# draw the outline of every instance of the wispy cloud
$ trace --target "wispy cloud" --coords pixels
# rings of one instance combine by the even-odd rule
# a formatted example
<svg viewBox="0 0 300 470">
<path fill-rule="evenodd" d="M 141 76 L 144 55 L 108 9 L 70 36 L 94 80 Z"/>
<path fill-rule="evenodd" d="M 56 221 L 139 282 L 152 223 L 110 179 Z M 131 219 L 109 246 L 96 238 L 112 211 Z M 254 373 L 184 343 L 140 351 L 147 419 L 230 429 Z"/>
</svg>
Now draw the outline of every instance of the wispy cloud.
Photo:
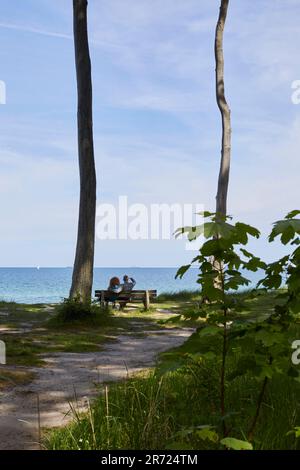
<svg viewBox="0 0 300 470">
<path fill-rule="evenodd" d="M 0 22 L 0 28 L 8 29 L 13 30 L 35 34 L 51 37 L 52 37 L 71 40 L 73 39 L 72 35 L 69 35 L 64 33 L 45 30 L 32 27 L 25 25 L 6 23 Z"/>
<path fill-rule="evenodd" d="M 219 164 L 221 123 L 215 99 L 213 43 L 219 0 L 104 0 L 89 2 L 89 32 L 92 56 L 94 97 L 95 149 L 99 180 L 99 196 L 107 201 L 115 200 L 119 194 L 127 194 L 131 201 L 193 201 L 205 204 L 208 209 L 213 208 Z M 7 35 L 11 54 L 0 51 L 1 66 L 5 73 L 11 100 L 9 105 L 1 108 L 1 146 L 0 205 L 1 219 L 5 228 L 0 235 L 7 242 L 10 233 L 18 233 L 18 220 L 11 217 L 16 214 L 20 221 L 26 240 L 35 232 L 44 240 L 48 229 L 53 239 L 68 237 L 75 231 L 78 190 L 76 126 L 76 86 L 72 43 L 72 6 L 70 0 L 32 0 L 17 24 L 12 0 L 8 4 L 8 16 L 3 15 L 0 26 L 4 41 Z M 272 10 L 269 0 L 245 0 L 241 2 L 231 2 L 225 34 L 226 90 L 232 111 L 233 137 L 232 169 L 229 194 L 229 210 L 239 218 L 265 227 L 300 200 L 298 181 L 298 156 L 300 128 L 297 107 L 290 102 L 291 80 L 299 78 L 297 61 L 300 32 L 298 25 L 300 9 L 299 0 L 272 0 Z M 109 264 L 112 255 L 99 247 L 98 265 Z M 12 252 L 18 262 L 27 247 L 20 243 Z M 41 70 L 41 62 L 45 56 L 45 44 L 38 35 L 47 38 L 47 57 Z M 47 241 L 54 259 L 59 246 Z M 158 246 L 156 253 L 163 263 L 165 249 Z M 174 264 L 183 261 L 174 246 Z M 133 263 L 140 264 L 133 248 L 130 256 Z M 143 250 L 143 264 L 147 264 L 147 250 Z M 17 193 L 23 201 L 22 211 L 18 205 Z M 33 34 L 12 35 L 9 31 Z M 71 258 L 63 262 L 72 264 Z"/>
<path fill-rule="evenodd" d="M 62 39 L 71 40 L 73 41 L 73 35 L 59 32 L 42 29 L 26 25 L 7 23 L 0 22 L 0 28 L 22 32 L 34 34 Z M 125 44 L 102 40 L 91 37 L 89 41 L 92 47 L 101 48 L 124 50 L 129 49 L 129 46 L 126 46 Z"/>
</svg>

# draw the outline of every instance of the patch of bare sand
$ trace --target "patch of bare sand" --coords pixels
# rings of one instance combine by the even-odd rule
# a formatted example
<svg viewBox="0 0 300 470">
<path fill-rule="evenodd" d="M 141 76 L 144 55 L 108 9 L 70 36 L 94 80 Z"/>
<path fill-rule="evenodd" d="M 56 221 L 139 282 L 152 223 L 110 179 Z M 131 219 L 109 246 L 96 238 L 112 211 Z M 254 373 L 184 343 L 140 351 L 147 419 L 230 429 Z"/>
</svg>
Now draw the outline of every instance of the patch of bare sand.
<svg viewBox="0 0 300 470">
<path fill-rule="evenodd" d="M 40 424 L 44 429 L 66 425 L 72 417 L 70 411 L 70 402 L 80 409 L 84 409 L 88 400 L 92 399 L 97 392 L 97 386 L 103 382 L 119 380 L 154 365 L 156 358 L 159 353 L 182 344 L 194 331 L 190 328 L 167 328 L 156 331 L 147 330 L 146 322 L 143 326 L 144 336 L 121 335 L 117 337 L 117 341 L 106 345 L 104 351 L 89 353 L 62 353 L 54 354 L 46 358 L 47 366 L 43 368 L 33 368 L 29 370 L 34 374 L 35 380 L 29 384 L 17 387 L 0 395 L 0 450 L 39 449 L 38 414 L 38 397 L 39 405 Z"/>
</svg>

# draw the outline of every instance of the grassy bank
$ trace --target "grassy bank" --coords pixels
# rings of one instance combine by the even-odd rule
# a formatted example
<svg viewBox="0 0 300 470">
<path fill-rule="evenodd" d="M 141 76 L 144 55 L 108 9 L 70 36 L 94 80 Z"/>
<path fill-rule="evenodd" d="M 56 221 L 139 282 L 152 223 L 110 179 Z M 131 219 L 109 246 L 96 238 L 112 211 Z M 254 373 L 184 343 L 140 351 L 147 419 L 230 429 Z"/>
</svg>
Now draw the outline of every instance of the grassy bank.
<svg viewBox="0 0 300 470">
<path fill-rule="evenodd" d="M 217 351 L 220 346 L 215 337 L 199 335 L 200 329 L 185 344 L 176 350 L 163 354 L 160 363 L 155 370 L 118 384 L 109 384 L 107 389 L 100 391 L 98 398 L 86 415 L 75 414 L 73 423 L 65 428 L 52 432 L 48 437 L 46 445 L 51 449 L 216 449 L 222 447 L 214 437 L 221 434 L 222 426 L 219 410 L 220 405 L 218 387 L 220 362 L 210 359 L 209 352 Z M 256 428 L 253 444 L 254 449 L 300 449 L 300 443 L 290 431 L 300 424 L 300 405 L 299 401 L 300 385 L 287 375 L 281 375 L 271 381 L 266 390 L 262 405 L 261 414 Z M 233 346 L 228 355 L 227 390 L 227 424 L 230 436 L 242 440 L 246 439 L 250 424 L 255 413 L 260 387 L 256 379 L 249 373 L 240 377 L 235 374 L 239 358 Z M 245 320 L 251 322 L 261 321 L 272 311 L 275 294 L 262 294 L 253 298 L 245 293 L 246 308 L 242 315 Z M 165 295 L 162 299 L 164 306 L 175 310 L 192 308 L 193 302 L 186 298 L 181 305 L 174 305 L 174 297 Z M 300 325 L 294 323 L 287 333 L 287 343 L 300 337 Z M 211 426 L 210 433 L 203 433 L 203 426 Z"/>
</svg>

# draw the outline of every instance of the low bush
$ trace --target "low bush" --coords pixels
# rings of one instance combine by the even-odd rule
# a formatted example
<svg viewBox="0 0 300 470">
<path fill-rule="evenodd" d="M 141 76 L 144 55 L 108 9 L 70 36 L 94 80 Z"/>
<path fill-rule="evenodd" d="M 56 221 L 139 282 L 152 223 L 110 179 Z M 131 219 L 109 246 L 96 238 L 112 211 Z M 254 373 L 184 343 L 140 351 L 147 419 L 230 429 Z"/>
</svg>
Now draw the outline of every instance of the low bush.
<svg viewBox="0 0 300 470">
<path fill-rule="evenodd" d="M 112 316 L 112 310 L 108 307 L 101 307 L 99 303 L 93 302 L 83 302 L 77 298 L 72 299 L 65 299 L 57 308 L 57 314 L 50 320 L 50 324 L 55 325 L 55 324 L 74 323 L 94 323 L 101 324 L 105 325 L 109 323 Z"/>
</svg>

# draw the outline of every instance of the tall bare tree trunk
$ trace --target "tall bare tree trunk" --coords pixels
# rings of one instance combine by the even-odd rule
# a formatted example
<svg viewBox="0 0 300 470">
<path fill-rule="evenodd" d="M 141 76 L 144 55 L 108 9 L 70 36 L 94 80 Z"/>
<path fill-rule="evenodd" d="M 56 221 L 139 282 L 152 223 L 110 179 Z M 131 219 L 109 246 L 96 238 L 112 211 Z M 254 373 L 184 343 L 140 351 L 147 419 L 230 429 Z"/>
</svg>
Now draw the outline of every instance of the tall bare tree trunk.
<svg viewBox="0 0 300 470">
<path fill-rule="evenodd" d="M 215 50 L 216 72 L 216 93 L 217 103 L 221 113 L 222 121 L 222 142 L 221 159 L 216 200 L 216 212 L 224 217 L 227 212 L 227 198 L 229 178 L 230 169 L 231 147 L 231 125 L 230 110 L 225 97 L 224 76 L 223 34 L 228 10 L 229 0 L 221 0 L 220 12 L 216 28 L 215 39 Z"/>
<path fill-rule="evenodd" d="M 78 98 L 78 112 L 77 116 L 78 124 L 78 147 L 80 178 L 80 198 L 77 243 L 72 282 L 70 293 L 71 298 L 79 296 L 82 301 L 91 299 L 93 277 L 94 257 L 95 231 L 96 197 L 96 177 L 94 157 L 93 138 L 92 105 L 92 90 L 91 67 L 88 39 L 87 24 L 87 0 L 73 0 L 75 59 L 76 67 Z"/>
<path fill-rule="evenodd" d="M 231 147 L 231 127 L 230 110 L 225 97 L 224 72 L 223 37 L 229 2 L 229 0 L 221 0 L 219 16 L 216 28 L 215 39 L 216 82 L 216 97 L 218 106 L 220 110 L 222 121 L 222 140 L 221 159 L 216 200 L 216 207 L 217 219 L 227 215 L 227 199 L 230 169 Z M 220 380 L 220 409 L 223 419 L 222 423 L 223 429 L 223 436 L 227 437 L 227 428 L 225 418 L 226 413 L 225 392 L 226 370 L 227 348 L 228 339 L 227 334 L 226 310 L 224 310 L 222 361 Z M 224 264 L 213 258 L 213 265 L 219 271 L 219 276 L 215 278 L 215 286 L 222 289 L 223 280 L 222 272 Z"/>
</svg>

